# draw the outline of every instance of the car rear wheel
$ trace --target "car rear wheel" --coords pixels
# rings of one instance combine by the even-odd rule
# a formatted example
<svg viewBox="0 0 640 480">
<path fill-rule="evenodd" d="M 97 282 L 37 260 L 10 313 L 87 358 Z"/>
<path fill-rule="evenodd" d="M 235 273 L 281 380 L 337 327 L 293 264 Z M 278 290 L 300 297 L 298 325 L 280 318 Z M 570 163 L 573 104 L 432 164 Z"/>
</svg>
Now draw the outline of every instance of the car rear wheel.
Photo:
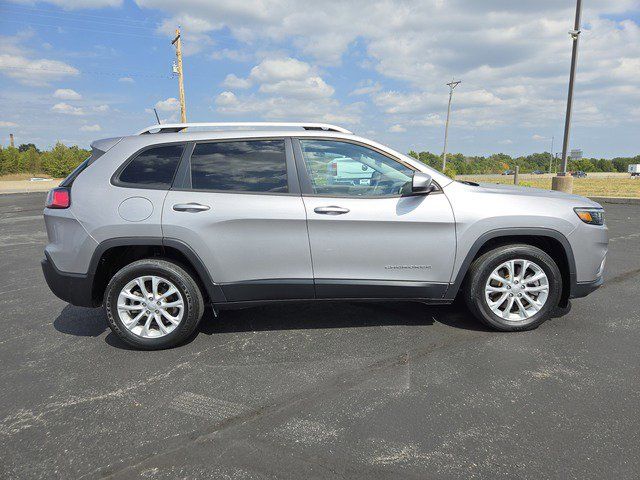
<svg viewBox="0 0 640 480">
<path fill-rule="evenodd" d="M 557 265 L 552 258 L 539 248 L 528 245 L 507 245 L 488 252 L 476 259 L 470 268 L 464 294 L 466 303 L 473 314 L 486 325 L 501 331 L 518 331 L 534 329 L 549 318 L 554 309 L 558 305 L 562 289 L 562 277 Z"/>
<path fill-rule="evenodd" d="M 153 350 L 173 347 L 183 342 L 193 334 L 203 314 L 204 306 L 202 294 L 197 284 L 190 274 L 177 264 L 165 260 L 143 259 L 132 263 L 124 267 L 115 274 L 106 288 L 104 305 L 109 325 L 114 333 L 125 342 L 138 348 Z"/>
</svg>

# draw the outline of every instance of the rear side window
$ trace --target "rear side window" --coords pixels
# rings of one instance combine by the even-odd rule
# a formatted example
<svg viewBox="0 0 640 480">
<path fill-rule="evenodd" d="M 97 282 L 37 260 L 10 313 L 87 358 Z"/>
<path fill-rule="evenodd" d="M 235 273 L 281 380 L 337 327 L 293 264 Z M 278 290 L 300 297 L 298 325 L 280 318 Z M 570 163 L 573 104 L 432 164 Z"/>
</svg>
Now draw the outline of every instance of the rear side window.
<svg viewBox="0 0 640 480">
<path fill-rule="evenodd" d="M 145 150 L 137 155 L 133 160 L 129 162 L 119 176 L 119 183 L 134 186 L 154 187 L 163 188 L 170 188 L 185 145 L 168 145 L 164 146 L 155 147 Z"/>
<path fill-rule="evenodd" d="M 287 179 L 285 145 L 283 140 L 259 140 L 218 142 L 197 144 L 191 156 L 191 172 L 192 188 L 201 190 L 284 193 L 288 192 Z"/>
</svg>

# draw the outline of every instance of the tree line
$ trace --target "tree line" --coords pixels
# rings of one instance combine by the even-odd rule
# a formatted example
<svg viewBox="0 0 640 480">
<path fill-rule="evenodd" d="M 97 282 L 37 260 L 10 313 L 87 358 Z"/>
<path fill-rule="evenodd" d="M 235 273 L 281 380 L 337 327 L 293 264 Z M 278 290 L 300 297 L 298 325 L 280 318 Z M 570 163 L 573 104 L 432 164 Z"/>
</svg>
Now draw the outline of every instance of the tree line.
<svg viewBox="0 0 640 480">
<path fill-rule="evenodd" d="M 503 153 L 494 154 L 489 156 L 466 156 L 462 154 L 448 154 L 446 173 L 450 176 L 470 174 L 475 175 L 502 173 L 507 170 L 514 170 L 517 165 L 521 173 L 530 173 L 534 171 L 549 172 L 555 172 L 560 169 L 561 159 L 556 159 L 548 152 L 536 153 L 525 156 L 513 157 Z M 568 171 L 602 172 L 628 172 L 628 164 L 640 164 L 640 154 L 633 157 L 618 157 L 611 159 L 582 158 L 578 160 L 568 161 Z M 438 170 L 442 169 L 442 156 L 429 152 L 420 152 L 410 151 L 409 155 Z"/>
<path fill-rule="evenodd" d="M 0 147 L 0 175 L 19 173 L 45 174 L 55 178 L 65 177 L 80 163 L 90 155 L 91 151 L 75 146 L 68 147 L 59 142 L 49 150 L 41 151 L 33 144 L 23 144 L 18 147 Z M 458 174 L 492 174 L 501 173 L 519 166 L 520 172 L 527 173 L 535 171 L 554 172 L 558 167 L 559 160 L 553 159 L 550 153 L 543 152 L 515 158 L 503 153 L 494 154 L 489 156 L 466 156 L 460 153 L 448 155 L 446 173 L 452 177 Z M 581 170 L 587 172 L 627 172 L 629 164 L 640 164 L 640 155 L 633 157 L 618 157 L 611 159 L 585 158 L 568 162 L 568 171 Z M 410 151 L 409 155 L 440 171 L 442 162 L 442 156 L 429 152 L 420 152 Z"/>
<path fill-rule="evenodd" d="M 74 146 L 69 147 L 59 142 L 49 150 L 43 151 L 39 150 L 34 144 L 22 144 L 18 148 L 12 147 L 0 147 L 0 175 L 19 173 L 28 173 L 34 175 L 45 174 L 55 178 L 59 178 L 66 177 L 72 170 L 89 156 L 91 151 Z"/>
</svg>

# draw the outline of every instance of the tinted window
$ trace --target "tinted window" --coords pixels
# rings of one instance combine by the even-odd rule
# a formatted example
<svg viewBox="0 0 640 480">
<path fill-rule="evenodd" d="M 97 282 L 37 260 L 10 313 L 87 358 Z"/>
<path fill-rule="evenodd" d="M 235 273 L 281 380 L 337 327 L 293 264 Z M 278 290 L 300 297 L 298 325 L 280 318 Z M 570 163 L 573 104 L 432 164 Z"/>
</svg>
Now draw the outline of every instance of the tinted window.
<svg viewBox="0 0 640 480">
<path fill-rule="evenodd" d="M 288 191 L 287 184 L 286 161 L 284 140 L 251 140 L 197 144 L 191 157 L 192 188 L 208 190 L 261 192 L 275 192 L 282 193 Z"/>
<path fill-rule="evenodd" d="M 397 161 L 369 148 L 352 143 L 329 140 L 300 140 L 306 169 L 311 181 L 314 193 L 318 194 L 344 196 L 393 196 L 401 194 L 409 188 L 412 180 L 413 170 Z"/>
<path fill-rule="evenodd" d="M 171 186 L 175 172 L 178 166 L 184 146 L 182 145 L 170 145 L 166 146 L 156 147 L 143 151 L 129 163 L 120 175 L 119 179 L 121 183 L 168 188 Z"/>
</svg>

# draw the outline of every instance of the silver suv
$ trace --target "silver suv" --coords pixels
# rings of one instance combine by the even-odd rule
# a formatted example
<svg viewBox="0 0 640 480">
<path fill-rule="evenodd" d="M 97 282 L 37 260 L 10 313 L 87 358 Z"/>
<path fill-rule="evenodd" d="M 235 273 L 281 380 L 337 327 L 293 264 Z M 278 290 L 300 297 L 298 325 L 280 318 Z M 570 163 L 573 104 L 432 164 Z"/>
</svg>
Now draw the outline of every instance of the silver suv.
<svg viewBox="0 0 640 480">
<path fill-rule="evenodd" d="M 601 285 L 608 241 L 602 206 L 585 198 L 544 190 L 454 181 L 414 159 L 336 126 L 323 124 L 225 123 L 155 125 L 132 136 L 94 141 L 92 155 L 49 194 L 44 214 L 49 240 L 42 265 L 47 282 L 56 296 L 75 305 L 91 307 L 104 306 L 110 327 L 121 339 L 139 348 L 156 349 L 177 345 L 193 334 L 208 304 L 216 316 L 220 309 L 251 306 L 262 302 L 324 299 L 407 300 L 446 305 L 462 294 L 473 314 L 484 323 L 503 332 L 535 329 L 570 298 L 583 297 Z M 332 168 L 336 159 L 351 163 L 348 169 Z M 355 181 L 352 164 L 361 165 Z"/>
</svg>

